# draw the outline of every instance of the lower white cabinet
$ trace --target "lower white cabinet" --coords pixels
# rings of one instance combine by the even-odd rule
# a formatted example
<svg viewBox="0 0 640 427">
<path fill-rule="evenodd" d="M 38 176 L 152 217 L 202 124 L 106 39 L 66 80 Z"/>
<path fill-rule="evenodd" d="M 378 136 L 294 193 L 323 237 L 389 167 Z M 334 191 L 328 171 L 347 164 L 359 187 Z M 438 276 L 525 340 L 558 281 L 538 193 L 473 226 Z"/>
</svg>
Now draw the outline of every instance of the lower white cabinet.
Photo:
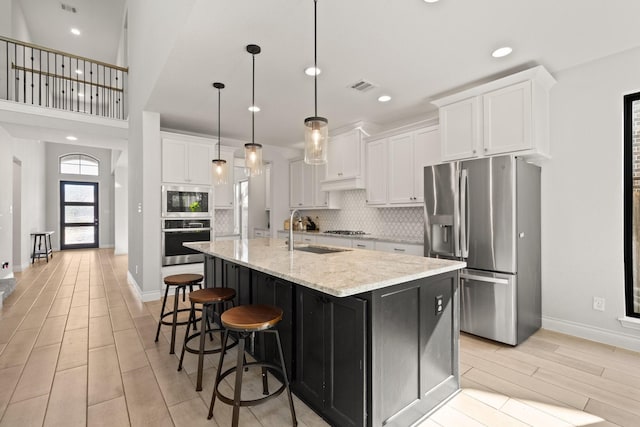
<svg viewBox="0 0 640 427">
<path fill-rule="evenodd" d="M 361 249 L 371 250 L 375 250 L 375 241 L 371 240 L 352 239 L 352 248 Z"/>
<path fill-rule="evenodd" d="M 307 244 L 315 244 L 316 242 L 316 237 L 318 236 L 313 235 L 309 235 L 301 234 L 301 242 Z"/>
<path fill-rule="evenodd" d="M 409 255 L 424 256 L 424 249 L 423 245 L 390 242 L 380 241 L 376 241 L 376 250 L 387 252 L 405 254 Z"/>
<path fill-rule="evenodd" d="M 316 241 L 317 244 L 344 247 L 350 248 L 352 239 L 341 237 L 319 236 L 317 236 Z"/>
</svg>

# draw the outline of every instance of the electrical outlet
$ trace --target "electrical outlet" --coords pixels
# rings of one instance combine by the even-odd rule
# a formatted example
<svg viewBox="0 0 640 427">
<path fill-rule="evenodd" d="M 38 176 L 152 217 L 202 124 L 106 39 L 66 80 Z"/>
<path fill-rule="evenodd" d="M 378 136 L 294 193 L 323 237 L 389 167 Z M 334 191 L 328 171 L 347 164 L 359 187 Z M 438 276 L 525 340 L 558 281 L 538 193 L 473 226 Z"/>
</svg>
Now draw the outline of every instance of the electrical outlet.
<svg viewBox="0 0 640 427">
<path fill-rule="evenodd" d="M 593 309 L 599 311 L 605 311 L 605 298 L 601 297 L 593 297 Z"/>
<path fill-rule="evenodd" d="M 443 296 L 441 295 L 435 297 L 435 312 L 436 316 L 442 314 L 442 313 L 444 309 L 443 302 Z"/>
</svg>

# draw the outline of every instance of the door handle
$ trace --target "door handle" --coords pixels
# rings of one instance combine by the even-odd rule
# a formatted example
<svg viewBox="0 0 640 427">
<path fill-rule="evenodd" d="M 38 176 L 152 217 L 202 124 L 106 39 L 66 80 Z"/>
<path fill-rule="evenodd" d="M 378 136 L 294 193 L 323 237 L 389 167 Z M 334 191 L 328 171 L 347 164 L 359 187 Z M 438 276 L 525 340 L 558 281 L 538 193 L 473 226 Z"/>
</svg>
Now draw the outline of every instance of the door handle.
<svg viewBox="0 0 640 427">
<path fill-rule="evenodd" d="M 463 280 L 471 280 L 475 281 L 491 283 L 508 285 L 510 280 L 506 279 L 498 278 L 482 276 L 470 274 L 460 274 L 460 279 Z"/>
</svg>

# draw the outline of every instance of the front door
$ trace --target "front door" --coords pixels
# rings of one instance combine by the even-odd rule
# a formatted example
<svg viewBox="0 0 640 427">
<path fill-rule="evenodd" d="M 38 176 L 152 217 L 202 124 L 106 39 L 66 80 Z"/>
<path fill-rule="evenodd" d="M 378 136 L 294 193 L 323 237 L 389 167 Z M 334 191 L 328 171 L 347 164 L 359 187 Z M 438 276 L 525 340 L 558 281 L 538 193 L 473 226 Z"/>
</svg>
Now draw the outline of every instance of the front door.
<svg viewBox="0 0 640 427">
<path fill-rule="evenodd" d="M 60 226 L 61 234 L 60 249 L 91 248 L 98 248 L 98 242 L 99 218 L 98 215 L 98 183 L 90 182 L 60 181 Z"/>
</svg>

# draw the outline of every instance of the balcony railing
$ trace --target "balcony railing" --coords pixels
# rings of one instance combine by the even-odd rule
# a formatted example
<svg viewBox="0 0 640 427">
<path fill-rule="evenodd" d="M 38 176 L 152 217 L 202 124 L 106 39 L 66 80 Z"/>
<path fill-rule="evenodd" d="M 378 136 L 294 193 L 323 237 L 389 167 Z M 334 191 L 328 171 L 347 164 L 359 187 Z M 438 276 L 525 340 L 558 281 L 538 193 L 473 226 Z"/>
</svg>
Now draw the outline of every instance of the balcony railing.
<svg viewBox="0 0 640 427">
<path fill-rule="evenodd" d="M 0 98 L 24 104 L 34 105 L 124 120 L 128 115 L 126 100 L 126 88 L 128 69 L 83 57 L 0 36 L 0 91 Z"/>
</svg>

